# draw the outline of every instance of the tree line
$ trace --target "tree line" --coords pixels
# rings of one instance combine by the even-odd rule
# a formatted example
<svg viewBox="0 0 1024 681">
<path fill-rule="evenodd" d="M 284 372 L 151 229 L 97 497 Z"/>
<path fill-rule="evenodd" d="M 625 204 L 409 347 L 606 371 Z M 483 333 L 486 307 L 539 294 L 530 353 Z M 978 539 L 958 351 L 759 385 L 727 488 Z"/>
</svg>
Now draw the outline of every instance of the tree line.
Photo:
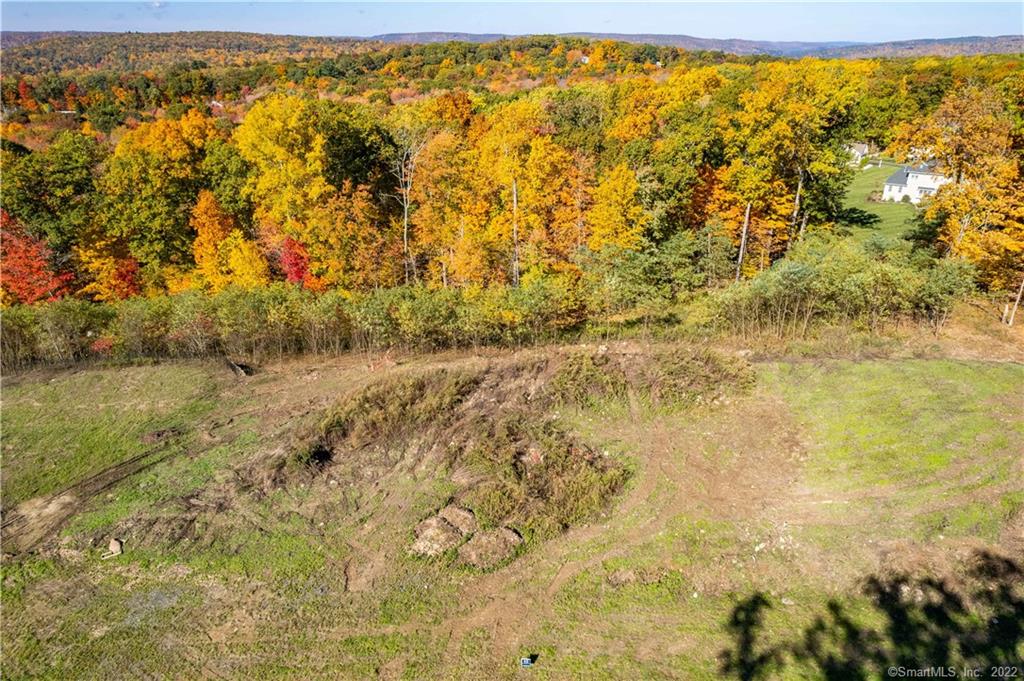
<svg viewBox="0 0 1024 681">
<path fill-rule="evenodd" d="M 430 91 L 395 103 L 334 98 L 317 83 L 277 82 L 228 115 L 215 112 L 187 85 L 173 91 L 157 115 L 98 130 L 86 116 L 79 128 L 63 130 L 33 150 L 11 142 L 5 120 L 3 215 L 4 303 L 32 303 L 70 295 L 101 302 L 165 294 L 262 288 L 280 282 L 314 292 L 364 292 L 405 285 L 439 289 L 522 287 L 542 281 L 600 303 L 604 312 L 674 300 L 682 292 L 757 277 L 809 236 L 844 232 L 844 191 L 854 171 L 846 146 L 865 140 L 907 162 L 929 161 L 952 180 L 918 213 L 918 252 L 965 261 L 982 287 L 1012 292 L 1024 274 L 1024 201 L 1018 188 L 1024 127 L 1024 79 L 1000 57 L 971 59 L 984 66 L 956 75 L 964 60 L 722 60 L 716 63 L 671 63 L 606 77 L 526 87 L 507 93 L 460 87 Z M 416 56 L 509 49 L 453 44 L 389 50 L 381 69 L 416 83 L 393 63 Z M 618 44 L 580 42 L 588 63 L 606 69 Z M 545 59 L 570 58 L 564 39 L 534 40 Z M 169 72 L 185 84 L 207 73 L 202 67 Z M 35 112 L 26 127 L 46 116 Z"/>
</svg>

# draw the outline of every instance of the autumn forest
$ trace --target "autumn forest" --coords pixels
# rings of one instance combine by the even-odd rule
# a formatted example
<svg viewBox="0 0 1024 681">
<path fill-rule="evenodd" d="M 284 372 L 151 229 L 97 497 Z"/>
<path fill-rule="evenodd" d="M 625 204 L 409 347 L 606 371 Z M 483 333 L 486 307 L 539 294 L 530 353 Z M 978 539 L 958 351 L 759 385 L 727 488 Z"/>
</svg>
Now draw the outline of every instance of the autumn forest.
<svg viewBox="0 0 1024 681">
<path fill-rule="evenodd" d="M 279 307 L 295 328 L 273 341 L 293 349 L 322 349 L 298 328 L 314 319 L 368 342 L 438 346 L 535 338 L 605 320 L 681 320 L 745 332 L 804 333 L 817 321 L 845 320 L 872 327 L 909 316 L 939 325 L 956 299 L 975 294 L 1012 302 L 1024 275 L 1024 76 L 1018 56 L 843 60 L 750 57 L 562 37 L 408 46 L 337 41 L 297 46 L 242 34 L 194 48 L 184 62 L 171 35 L 54 38 L 3 50 L 3 295 L 5 319 L 4 362 L 69 359 L 97 353 L 200 354 L 245 324 L 266 330 Z M 844 203 L 848 187 L 861 166 L 849 150 L 856 143 L 892 165 L 925 163 L 951 180 L 921 205 L 900 239 L 855 235 L 871 216 Z M 56 353 L 39 337 L 65 325 L 96 330 L 87 341 L 65 342 Z"/>
</svg>

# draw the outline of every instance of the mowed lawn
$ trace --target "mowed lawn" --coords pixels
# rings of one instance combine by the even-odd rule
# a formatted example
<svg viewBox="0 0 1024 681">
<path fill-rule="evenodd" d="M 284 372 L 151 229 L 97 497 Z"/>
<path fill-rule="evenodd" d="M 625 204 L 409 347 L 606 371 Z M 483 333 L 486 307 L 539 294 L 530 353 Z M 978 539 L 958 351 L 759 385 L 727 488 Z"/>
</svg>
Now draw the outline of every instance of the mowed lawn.
<svg viewBox="0 0 1024 681">
<path fill-rule="evenodd" d="M 906 360 L 859 362 L 838 361 L 825 364 L 781 364 L 765 375 L 766 384 L 783 396 L 813 441 L 805 471 L 807 482 L 851 499 L 863 494 L 877 505 L 878 533 L 895 509 L 905 520 L 898 530 L 929 541 L 939 535 L 980 537 L 994 541 L 1006 520 L 1024 504 L 1020 454 L 1024 449 L 1024 422 L 1020 417 L 1020 405 L 1024 403 L 1024 366 L 1010 363 L 963 362 L 948 360 Z"/>
<path fill-rule="evenodd" d="M 859 239 L 867 239 L 874 235 L 889 238 L 901 237 L 910 229 L 912 220 L 917 209 L 909 203 L 885 202 L 870 201 L 869 197 L 874 192 L 881 193 L 885 180 L 897 169 L 891 165 L 858 169 L 848 189 L 844 204 L 844 208 L 859 210 L 878 217 L 879 221 L 869 225 L 849 224 L 852 234 Z"/>
</svg>

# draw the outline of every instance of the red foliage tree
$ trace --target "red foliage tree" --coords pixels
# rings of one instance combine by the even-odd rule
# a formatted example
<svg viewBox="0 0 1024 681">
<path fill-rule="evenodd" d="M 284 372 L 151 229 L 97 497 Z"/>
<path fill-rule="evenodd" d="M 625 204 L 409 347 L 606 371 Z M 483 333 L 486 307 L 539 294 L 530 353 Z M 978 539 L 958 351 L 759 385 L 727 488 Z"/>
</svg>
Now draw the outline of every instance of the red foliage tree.
<svg viewBox="0 0 1024 681">
<path fill-rule="evenodd" d="M 33 90 L 30 84 L 23 78 L 19 80 L 17 87 L 19 96 L 20 104 L 23 108 L 34 111 L 37 107 L 37 103 L 34 99 L 33 94 Z"/>
<path fill-rule="evenodd" d="M 309 262 L 308 253 L 303 245 L 291 237 L 285 237 L 281 247 L 280 263 L 287 281 L 291 283 L 302 283 L 309 274 L 308 266 Z"/>
<path fill-rule="evenodd" d="M 56 274 L 52 269 L 49 260 L 52 254 L 44 241 L 34 238 L 25 232 L 22 226 L 9 216 L 6 211 L 0 211 L 0 287 L 5 297 L 21 303 L 29 304 L 44 300 L 54 300 L 66 294 L 68 285 L 74 275 L 67 273 Z"/>
<path fill-rule="evenodd" d="M 312 275 L 309 270 L 309 257 L 307 249 L 303 244 L 289 236 L 284 238 L 281 248 L 280 257 L 280 265 L 288 282 L 299 284 L 308 289 L 318 291 L 324 290 L 324 283 L 318 278 Z"/>
</svg>

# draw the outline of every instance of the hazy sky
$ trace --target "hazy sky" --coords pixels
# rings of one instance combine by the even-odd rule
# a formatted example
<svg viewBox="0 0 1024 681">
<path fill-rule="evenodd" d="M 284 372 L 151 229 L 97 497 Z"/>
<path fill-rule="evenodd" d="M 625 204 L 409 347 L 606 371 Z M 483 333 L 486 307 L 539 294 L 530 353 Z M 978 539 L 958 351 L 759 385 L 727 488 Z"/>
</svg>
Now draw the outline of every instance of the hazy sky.
<svg viewBox="0 0 1024 681">
<path fill-rule="evenodd" d="M 726 2 L 626 3 L 566 2 L 448 3 L 422 2 L 403 3 L 381 2 L 181 2 L 158 0 L 151 2 L 1 2 L 3 30 L 164 31 L 193 30 L 230 30 L 310 35 L 340 35 L 363 36 L 392 32 L 437 31 L 522 34 L 582 31 L 630 33 L 677 33 L 703 37 L 814 41 L 831 40 L 872 41 L 976 35 L 1021 34 L 1024 30 L 1024 2 L 975 3 L 969 2 Z"/>
</svg>

